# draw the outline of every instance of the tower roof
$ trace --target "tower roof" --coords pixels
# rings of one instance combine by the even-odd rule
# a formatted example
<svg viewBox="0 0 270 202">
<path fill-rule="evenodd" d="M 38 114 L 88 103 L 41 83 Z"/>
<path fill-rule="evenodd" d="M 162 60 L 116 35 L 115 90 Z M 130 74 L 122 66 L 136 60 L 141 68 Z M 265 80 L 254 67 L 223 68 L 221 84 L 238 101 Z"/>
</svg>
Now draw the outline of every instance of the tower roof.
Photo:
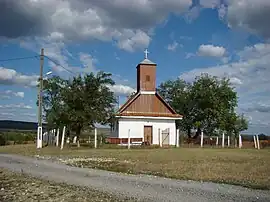
<svg viewBox="0 0 270 202">
<path fill-rule="evenodd" d="M 150 64 L 154 65 L 157 64 L 153 62 L 146 58 L 147 59 L 145 59 L 138 64 Z"/>
</svg>

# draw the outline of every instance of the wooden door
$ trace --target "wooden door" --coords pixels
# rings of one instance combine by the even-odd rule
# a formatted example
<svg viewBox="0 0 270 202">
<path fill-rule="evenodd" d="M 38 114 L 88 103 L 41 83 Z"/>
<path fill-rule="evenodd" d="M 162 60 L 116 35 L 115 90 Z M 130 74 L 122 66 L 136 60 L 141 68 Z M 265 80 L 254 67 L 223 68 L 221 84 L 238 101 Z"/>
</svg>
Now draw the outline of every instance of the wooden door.
<svg viewBox="0 0 270 202">
<path fill-rule="evenodd" d="M 165 145 L 169 145 L 169 133 L 162 133 L 162 142 L 163 140 L 162 144 Z"/>
<path fill-rule="evenodd" d="M 148 143 L 152 144 L 152 138 L 153 140 L 152 135 L 152 126 L 144 126 L 144 142 L 150 142 Z"/>
<path fill-rule="evenodd" d="M 162 144 L 165 145 L 169 145 L 170 139 L 170 129 L 168 128 L 162 131 Z"/>
</svg>

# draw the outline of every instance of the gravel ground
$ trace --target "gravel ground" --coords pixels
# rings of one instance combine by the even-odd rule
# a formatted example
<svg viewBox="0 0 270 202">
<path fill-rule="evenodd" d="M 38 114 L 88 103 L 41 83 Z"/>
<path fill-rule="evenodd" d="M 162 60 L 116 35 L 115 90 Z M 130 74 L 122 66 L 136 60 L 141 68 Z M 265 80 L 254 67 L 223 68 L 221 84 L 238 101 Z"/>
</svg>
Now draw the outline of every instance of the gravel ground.
<svg viewBox="0 0 270 202">
<path fill-rule="evenodd" d="M 231 201 L 270 201 L 270 191 L 254 190 L 237 186 L 211 183 L 176 180 L 144 175 L 130 175 L 106 171 L 71 167 L 66 165 L 48 160 L 43 160 L 20 156 L 16 155 L 0 154 L 0 167 L 9 169 L 12 171 L 25 173 L 37 177 L 54 181 L 55 182 L 62 182 L 73 185 L 88 187 L 92 189 L 96 189 L 101 192 L 112 194 L 116 197 L 121 197 L 136 198 L 136 201 L 167 201 L 165 202 L 174 201 L 186 201 L 190 202 L 195 201 L 206 202 Z"/>
<path fill-rule="evenodd" d="M 44 202 L 102 202 L 136 201 L 128 198 L 122 199 L 118 198 L 112 195 L 94 190 L 87 187 L 83 187 L 65 184 L 66 183 L 57 183 L 47 180 L 43 180 L 30 176 L 26 174 L 16 173 L 10 171 L 6 169 L 0 169 L 0 201 L 3 202 L 37 202 L 35 201 Z"/>
</svg>

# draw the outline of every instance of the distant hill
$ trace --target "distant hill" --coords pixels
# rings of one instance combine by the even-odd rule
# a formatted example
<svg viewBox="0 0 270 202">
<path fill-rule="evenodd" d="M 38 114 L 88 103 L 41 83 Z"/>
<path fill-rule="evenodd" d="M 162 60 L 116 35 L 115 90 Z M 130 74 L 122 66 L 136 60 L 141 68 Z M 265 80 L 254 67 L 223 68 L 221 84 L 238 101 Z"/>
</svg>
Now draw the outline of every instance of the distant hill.
<svg viewBox="0 0 270 202">
<path fill-rule="evenodd" d="M 10 120 L 0 120 L 0 130 L 32 130 L 30 131 L 35 130 L 37 130 L 37 123 L 33 122 L 16 121 Z"/>
<path fill-rule="evenodd" d="M 38 126 L 37 123 L 33 122 L 16 121 L 10 120 L 0 120 L 0 131 L 15 130 L 32 131 L 36 131 Z M 107 126 L 97 125 L 98 131 L 98 133 L 103 133 L 107 135 L 110 133 L 110 128 Z M 45 127 L 47 125 L 43 123 L 43 127 Z"/>
</svg>

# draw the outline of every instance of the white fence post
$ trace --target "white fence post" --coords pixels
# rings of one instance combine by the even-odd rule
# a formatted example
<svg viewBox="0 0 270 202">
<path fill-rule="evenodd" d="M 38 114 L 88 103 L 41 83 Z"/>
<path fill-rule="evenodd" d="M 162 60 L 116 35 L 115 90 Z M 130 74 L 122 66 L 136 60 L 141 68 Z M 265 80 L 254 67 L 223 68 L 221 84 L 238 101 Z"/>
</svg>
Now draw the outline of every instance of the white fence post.
<svg viewBox="0 0 270 202">
<path fill-rule="evenodd" d="M 94 131 L 94 148 L 97 148 L 97 128 L 95 128 Z"/>
<path fill-rule="evenodd" d="M 77 136 L 74 136 L 73 140 L 73 144 L 75 144 L 77 140 Z"/>
<path fill-rule="evenodd" d="M 201 147 L 203 147 L 203 131 L 201 131 Z"/>
<path fill-rule="evenodd" d="M 159 127 L 158 131 L 159 137 L 159 146 L 162 147 L 162 138 L 161 129 Z"/>
<path fill-rule="evenodd" d="M 63 129 L 62 133 L 61 146 L 61 151 L 63 149 L 64 145 L 65 134 L 66 126 L 64 126 Z"/>
<path fill-rule="evenodd" d="M 128 149 L 130 149 L 130 129 L 128 129 Z"/>
<path fill-rule="evenodd" d="M 224 148 L 225 142 L 225 135 L 223 131 L 222 136 L 222 148 Z"/>
<path fill-rule="evenodd" d="M 38 127 L 37 133 L 36 144 L 37 144 L 37 148 L 42 148 L 42 134 L 43 136 L 42 131 L 42 127 Z"/>
<path fill-rule="evenodd" d="M 239 135 L 239 147 L 241 150 L 242 146 L 242 138 L 240 134 Z"/>
<path fill-rule="evenodd" d="M 57 131 L 56 140 L 56 147 L 60 146 L 59 145 L 59 137 L 60 129 L 58 127 Z"/>
<path fill-rule="evenodd" d="M 230 147 L 230 136 L 226 137 L 229 139 L 227 139 L 228 141 L 228 147 Z"/>
<path fill-rule="evenodd" d="M 254 134 L 253 137 L 255 149 L 257 149 L 257 145 L 256 136 Z"/>
<path fill-rule="evenodd" d="M 176 147 L 179 147 L 179 129 L 177 129 L 176 132 Z"/>
<path fill-rule="evenodd" d="M 260 149 L 260 144 L 258 135 L 256 135 L 257 143 L 257 148 Z"/>
</svg>

